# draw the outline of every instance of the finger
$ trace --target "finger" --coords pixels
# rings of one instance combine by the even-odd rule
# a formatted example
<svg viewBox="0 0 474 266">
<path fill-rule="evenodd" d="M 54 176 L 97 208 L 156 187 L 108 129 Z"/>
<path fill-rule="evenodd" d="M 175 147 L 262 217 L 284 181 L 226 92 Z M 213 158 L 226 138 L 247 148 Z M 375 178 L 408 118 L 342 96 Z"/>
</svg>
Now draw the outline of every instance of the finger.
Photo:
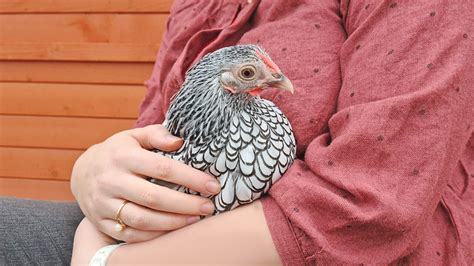
<svg viewBox="0 0 474 266">
<path fill-rule="evenodd" d="M 193 216 L 157 211 L 138 205 L 132 202 L 128 202 L 122 209 L 119 218 L 128 226 L 144 231 L 168 231 L 175 230 L 196 222 L 200 220 L 200 216 Z M 113 206 L 119 206 L 122 201 L 116 199 Z M 115 217 L 116 214 L 113 214 L 108 217 Z"/>
<path fill-rule="evenodd" d="M 180 214 L 193 215 L 206 215 L 214 213 L 214 205 L 209 199 L 201 196 L 187 194 L 158 185 L 156 185 L 144 179 L 133 176 L 128 176 L 123 186 L 117 188 L 119 197 L 154 210 Z M 118 206 L 114 206 L 112 209 L 118 208 Z"/>
<path fill-rule="evenodd" d="M 114 238 L 115 239 L 127 242 L 128 243 L 142 242 L 156 238 L 166 233 L 161 231 L 145 231 L 141 230 L 128 226 L 126 226 L 122 231 L 116 232 L 115 227 L 117 223 L 115 220 L 106 219 L 99 222 L 99 230 Z"/>
<path fill-rule="evenodd" d="M 137 150 L 134 152 L 129 154 L 129 159 L 124 161 L 125 167 L 135 173 L 154 178 L 181 185 L 204 194 L 209 195 L 217 194 L 220 190 L 221 187 L 219 182 L 213 177 L 203 172 L 185 164 L 164 156 L 145 150 Z"/>
<path fill-rule="evenodd" d="M 142 147 L 148 150 L 157 149 L 164 151 L 174 151 L 180 148 L 183 143 L 183 139 L 172 135 L 164 126 L 160 125 L 151 125 L 146 127 L 130 130 L 130 134 L 139 142 Z"/>
</svg>

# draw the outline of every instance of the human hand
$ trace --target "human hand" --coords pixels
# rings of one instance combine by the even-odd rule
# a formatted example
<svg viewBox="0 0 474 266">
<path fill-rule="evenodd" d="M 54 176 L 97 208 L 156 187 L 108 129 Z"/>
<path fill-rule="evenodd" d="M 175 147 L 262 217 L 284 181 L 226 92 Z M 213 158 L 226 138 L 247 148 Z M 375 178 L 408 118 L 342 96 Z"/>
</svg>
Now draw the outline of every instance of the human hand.
<svg viewBox="0 0 474 266">
<path fill-rule="evenodd" d="M 172 136 L 162 125 L 154 125 L 146 127 L 124 131 L 112 136 L 103 142 L 92 146 L 77 160 L 74 166 L 71 179 L 71 189 L 85 215 L 99 230 L 116 239 L 128 242 L 137 242 L 152 239 L 169 231 L 177 229 L 199 220 L 199 216 L 211 214 L 214 209 L 213 203 L 207 198 L 194 195 L 190 195 L 151 183 L 144 178 L 149 177 L 179 184 L 205 194 L 217 194 L 220 190 L 220 185 L 215 178 L 184 164 L 161 155 L 148 151 L 155 148 L 165 151 L 177 150 L 183 143 L 182 139 Z M 115 217 L 118 208 L 126 200 L 130 202 L 122 209 L 120 217 L 127 226 L 123 231 L 118 232 L 114 230 L 116 222 Z"/>
</svg>

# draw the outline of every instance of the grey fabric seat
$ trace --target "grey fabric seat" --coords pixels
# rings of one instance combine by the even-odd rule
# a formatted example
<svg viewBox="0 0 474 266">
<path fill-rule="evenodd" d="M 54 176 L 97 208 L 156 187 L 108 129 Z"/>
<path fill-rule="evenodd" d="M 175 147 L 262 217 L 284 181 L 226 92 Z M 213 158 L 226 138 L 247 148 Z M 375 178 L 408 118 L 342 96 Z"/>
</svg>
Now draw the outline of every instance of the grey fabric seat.
<svg viewBox="0 0 474 266">
<path fill-rule="evenodd" d="M 84 216 L 76 203 L 63 202 L 41 201 L 4 197 L 0 197 L 0 265 L 69 265 L 71 257 L 74 233 L 77 226 Z"/>
</svg>

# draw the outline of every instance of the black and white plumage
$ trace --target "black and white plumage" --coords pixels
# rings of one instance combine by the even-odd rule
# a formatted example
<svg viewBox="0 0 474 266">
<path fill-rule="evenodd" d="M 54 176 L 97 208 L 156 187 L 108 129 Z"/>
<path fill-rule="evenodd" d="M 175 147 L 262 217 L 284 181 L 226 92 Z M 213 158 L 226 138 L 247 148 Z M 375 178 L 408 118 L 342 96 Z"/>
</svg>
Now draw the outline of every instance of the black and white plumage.
<svg viewBox="0 0 474 266">
<path fill-rule="evenodd" d="M 260 92 L 268 87 L 273 87 L 293 92 L 293 86 L 269 57 L 260 47 L 253 45 L 239 45 L 220 49 L 207 55 L 187 71 L 183 85 L 174 98 L 167 113 L 164 125 L 171 133 L 184 139 L 184 145 L 176 152 L 159 152 L 215 176 L 220 182 L 222 190 L 219 194 L 212 197 L 216 208 L 215 214 L 230 210 L 240 205 L 249 203 L 261 197 L 284 173 L 295 159 L 296 145 L 291 126 L 287 118 L 273 103 L 258 96 Z M 185 187 L 174 185 L 173 188 L 187 193 L 199 194 Z"/>
</svg>

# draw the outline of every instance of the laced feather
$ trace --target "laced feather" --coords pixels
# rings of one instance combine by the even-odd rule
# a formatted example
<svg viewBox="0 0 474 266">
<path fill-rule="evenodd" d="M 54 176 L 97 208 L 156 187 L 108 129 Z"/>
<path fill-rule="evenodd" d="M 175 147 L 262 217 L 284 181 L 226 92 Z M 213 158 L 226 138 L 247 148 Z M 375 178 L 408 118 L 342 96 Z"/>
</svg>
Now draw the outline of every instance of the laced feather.
<svg viewBox="0 0 474 266">
<path fill-rule="evenodd" d="M 220 82 L 220 75 L 227 66 L 258 60 L 255 54 L 256 49 L 263 54 L 267 55 L 260 47 L 252 45 L 244 45 L 224 48 L 207 55 L 187 71 L 184 84 L 174 97 L 167 114 L 165 126 L 171 133 L 184 139 L 184 143 L 180 150 L 173 152 L 167 152 L 155 151 L 190 165 L 213 175 L 220 181 L 222 189 L 218 195 L 211 197 L 216 207 L 216 214 L 253 201 L 268 191 L 272 184 L 278 180 L 294 160 L 296 150 L 296 144 L 289 121 L 272 102 L 243 93 L 233 94 L 225 90 Z M 151 179 L 150 181 L 181 191 L 192 194 L 200 194 L 184 187 Z"/>
</svg>

